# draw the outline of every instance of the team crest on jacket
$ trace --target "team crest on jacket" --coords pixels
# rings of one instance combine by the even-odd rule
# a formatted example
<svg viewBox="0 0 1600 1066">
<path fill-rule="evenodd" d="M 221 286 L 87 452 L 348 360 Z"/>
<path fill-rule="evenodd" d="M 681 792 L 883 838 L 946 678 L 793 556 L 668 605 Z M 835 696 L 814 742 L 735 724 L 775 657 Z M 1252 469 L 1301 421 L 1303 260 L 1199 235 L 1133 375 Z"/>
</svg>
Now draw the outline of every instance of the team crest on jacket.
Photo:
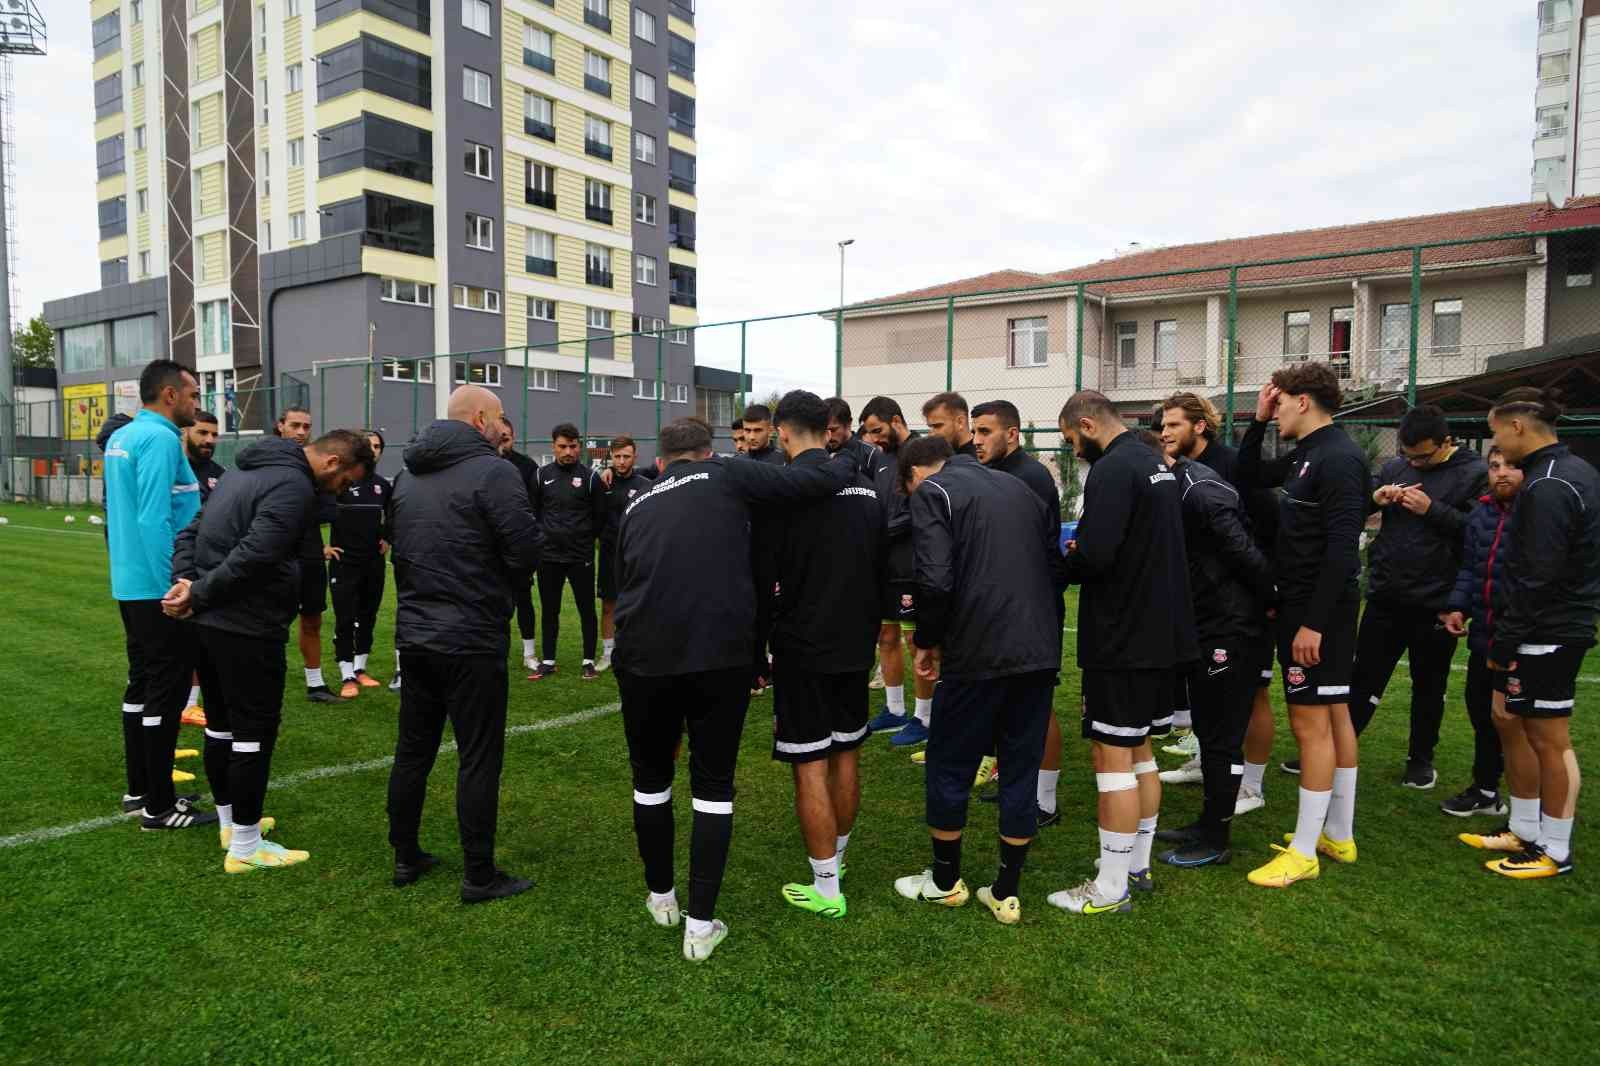
<svg viewBox="0 0 1600 1066">
<path fill-rule="evenodd" d="M 1506 691 L 1508 695 L 1513 697 L 1520 696 L 1522 689 L 1521 683 L 1519 678 L 1515 676 L 1509 676 L 1506 681 Z"/>
<path fill-rule="evenodd" d="M 633 498 L 637 494 L 638 490 L 630 488 L 627 493 L 628 498 Z"/>
<path fill-rule="evenodd" d="M 575 475 L 572 479 L 572 484 L 574 488 L 582 487 L 583 482 L 581 477 Z"/>
<path fill-rule="evenodd" d="M 1288 669 L 1286 673 L 1286 679 L 1289 685 L 1297 686 L 1305 683 L 1306 677 L 1304 670 L 1298 666 L 1293 666 Z"/>
<path fill-rule="evenodd" d="M 1220 665 L 1226 663 L 1228 658 L 1226 649 L 1218 648 L 1213 651 L 1212 656 L 1213 662 Z"/>
<path fill-rule="evenodd" d="M 1306 461 L 1301 464 L 1301 466 L 1298 477 L 1304 478 L 1307 474 L 1309 470 L 1310 462 Z"/>
<path fill-rule="evenodd" d="M 373 484 L 373 490 L 376 495 L 381 495 L 383 490 L 382 491 L 382 486 L 378 484 Z"/>
<path fill-rule="evenodd" d="M 914 604 L 914 598 L 912 594 L 902 594 L 900 601 L 902 609 L 908 610 L 913 608 Z"/>
<path fill-rule="evenodd" d="M 208 489 L 214 489 L 218 483 L 218 479 L 215 477 L 207 477 Z"/>
</svg>

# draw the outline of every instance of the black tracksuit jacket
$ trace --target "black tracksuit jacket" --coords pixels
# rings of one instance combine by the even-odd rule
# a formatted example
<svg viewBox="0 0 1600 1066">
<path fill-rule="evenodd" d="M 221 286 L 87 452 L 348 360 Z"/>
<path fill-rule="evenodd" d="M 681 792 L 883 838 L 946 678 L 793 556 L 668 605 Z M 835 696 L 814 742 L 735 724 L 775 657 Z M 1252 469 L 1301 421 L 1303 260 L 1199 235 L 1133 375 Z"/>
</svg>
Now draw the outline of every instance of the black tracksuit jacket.
<svg viewBox="0 0 1600 1066">
<path fill-rule="evenodd" d="M 173 577 L 190 579 L 195 624 L 247 637 L 287 642 L 290 624 L 298 611 L 301 545 L 306 528 L 316 529 L 317 492 L 312 473 L 301 446 L 277 437 L 266 437 L 240 452 L 234 472 L 218 483 L 205 507 L 177 537 L 173 558 Z"/>
<path fill-rule="evenodd" d="M 585 465 L 553 463 L 539 469 L 532 505 L 544 534 L 543 562 L 569 564 L 591 563 L 595 557 L 595 544 L 605 523 L 605 488 L 597 472 Z"/>
<path fill-rule="evenodd" d="M 767 446 L 757 451 L 748 451 L 737 457 L 770 465 L 783 466 L 787 463 L 785 453 L 774 444 L 775 434 L 774 438 L 770 440 Z"/>
<path fill-rule="evenodd" d="M 1052 578 L 1059 592 L 1064 592 L 1067 585 L 1065 557 L 1060 550 L 1059 541 L 1061 508 L 1059 490 L 1053 477 L 1043 463 L 1019 447 L 988 468 L 1019 478 L 1045 503 L 1048 513 L 1055 517 L 1057 549 L 1051 554 L 1051 566 Z"/>
<path fill-rule="evenodd" d="M 1061 668 L 1061 635 L 1049 557 L 1058 551 L 1059 520 L 1020 479 L 986 468 L 969 456 L 957 455 L 921 484 L 908 500 L 917 593 L 917 627 L 913 640 L 919 648 L 942 647 L 942 677 L 954 681 L 977 681 Z"/>
<path fill-rule="evenodd" d="M 330 525 L 330 545 L 343 549 L 341 563 L 351 566 L 382 562 L 378 542 L 388 539 L 387 520 L 394 489 L 387 479 L 375 474 L 370 474 L 343 491 L 336 499 L 326 519 Z"/>
<path fill-rule="evenodd" d="M 1508 529 L 1512 544 L 1505 580 L 1496 584 L 1493 591 L 1495 620 L 1489 657 L 1504 665 L 1516 660 L 1518 644 L 1560 644 L 1587 647 L 1593 644 L 1600 610 L 1600 475 L 1588 462 L 1572 454 L 1567 445 L 1556 443 L 1533 452 L 1519 464 L 1526 477 L 1514 503 Z"/>
<path fill-rule="evenodd" d="M 1084 486 L 1083 508 L 1076 535 L 1076 550 L 1067 556 L 1067 578 L 1083 586 L 1079 602 L 1077 653 L 1080 670 L 1163 670 L 1196 660 L 1199 656 L 1185 549 L 1181 497 L 1176 475 L 1131 432 L 1116 436 L 1091 467 Z"/>
<path fill-rule="evenodd" d="M 617 547 L 616 649 L 612 660 L 620 670 L 643 676 L 669 676 L 749 667 L 756 656 L 756 601 L 751 556 L 751 511 L 754 506 L 783 504 L 829 496 L 852 483 L 856 465 L 846 456 L 815 466 L 773 467 L 765 463 L 713 457 L 675 461 L 649 489 L 624 507 Z"/>
<path fill-rule="evenodd" d="M 1368 550 L 1367 596 L 1372 600 L 1439 611 L 1445 610 L 1461 564 L 1467 518 L 1487 488 L 1487 467 L 1482 457 L 1460 446 L 1447 460 L 1429 469 L 1418 471 L 1402 457 L 1391 458 L 1368 483 L 1367 512 L 1382 511 L 1382 527 Z M 1426 513 L 1417 516 L 1397 502 L 1379 508 L 1371 498 L 1379 487 L 1392 484 L 1421 486 L 1432 501 Z"/>
<path fill-rule="evenodd" d="M 1266 610 L 1275 598 L 1270 564 L 1252 537 L 1242 497 L 1237 488 L 1203 463 L 1181 458 L 1172 465 L 1181 493 L 1186 553 L 1197 637 L 1202 645 L 1216 646 L 1261 640 L 1267 634 Z"/>
<path fill-rule="evenodd" d="M 197 460 L 185 452 L 191 467 L 197 478 L 202 504 L 204 506 L 218 482 L 227 470 L 212 459 Z"/>
</svg>

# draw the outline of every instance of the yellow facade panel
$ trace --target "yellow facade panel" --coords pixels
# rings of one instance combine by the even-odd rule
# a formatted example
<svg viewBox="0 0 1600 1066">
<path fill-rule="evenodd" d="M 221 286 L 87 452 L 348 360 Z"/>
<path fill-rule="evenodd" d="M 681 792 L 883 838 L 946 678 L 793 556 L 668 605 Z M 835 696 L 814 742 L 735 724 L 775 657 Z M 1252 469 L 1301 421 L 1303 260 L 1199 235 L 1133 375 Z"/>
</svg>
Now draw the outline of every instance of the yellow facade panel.
<svg viewBox="0 0 1600 1066">
<path fill-rule="evenodd" d="M 191 45 L 194 77 L 197 82 L 216 76 L 220 73 L 220 24 L 211 24 L 192 36 Z"/>
<path fill-rule="evenodd" d="M 513 300 L 521 304 L 526 298 L 522 296 L 508 293 L 503 295 L 504 303 L 505 342 L 508 348 L 516 348 L 525 347 L 527 340 L 526 318 L 524 314 L 525 308 L 513 310 L 510 305 Z M 522 361 L 520 352 L 507 352 L 505 362 L 510 363 L 515 355 L 519 365 Z M 521 383 L 520 374 L 516 380 Z"/>
<path fill-rule="evenodd" d="M 669 323 L 674 327 L 689 327 L 698 325 L 698 315 L 695 309 L 681 306 L 672 303 L 669 307 Z"/>
<path fill-rule="evenodd" d="M 677 131 L 669 131 L 668 140 L 668 146 L 690 154 L 695 154 L 697 150 L 695 140 Z"/>
<path fill-rule="evenodd" d="M 145 106 L 146 86 L 141 86 L 132 90 L 129 96 L 129 112 L 136 124 L 140 122 L 145 113 Z"/>
<path fill-rule="evenodd" d="M 95 61 L 92 68 L 92 76 L 94 80 L 98 81 L 124 68 L 122 54 L 119 49 Z M 125 73 L 124 77 L 126 89 L 128 83 L 131 83 L 131 76 Z"/>
<path fill-rule="evenodd" d="M 202 14 L 218 6 L 220 0 L 195 0 L 193 7 L 193 13 L 196 15 Z"/>
<path fill-rule="evenodd" d="M 697 199 L 695 195 L 675 189 L 669 188 L 668 195 L 669 205 L 692 211 L 698 212 Z"/>
<path fill-rule="evenodd" d="M 148 180 L 148 161 L 149 155 L 148 151 L 132 152 L 132 173 L 135 187 L 144 186 Z"/>
<path fill-rule="evenodd" d="M 93 137 L 95 141 L 102 140 L 115 134 L 124 131 L 124 114 L 119 111 L 98 120 L 94 126 Z"/>
<path fill-rule="evenodd" d="M 225 231 L 217 231 L 200 236 L 198 240 L 199 244 L 200 275 L 198 281 L 203 284 L 213 284 L 225 280 L 227 276 L 227 235 Z"/>
<path fill-rule="evenodd" d="M 285 134 L 289 140 L 303 135 L 305 123 L 304 96 L 302 92 L 287 94 L 283 101 Z"/>
<path fill-rule="evenodd" d="M 218 92 L 207 96 L 198 101 L 199 117 L 199 128 L 195 133 L 196 146 L 210 147 L 221 143 L 223 139 L 222 106 L 222 94 Z"/>
<path fill-rule="evenodd" d="M 319 103 L 316 108 L 315 119 L 318 128 L 325 128 L 357 118 L 364 111 L 432 131 L 434 127 L 431 111 L 405 103 L 375 92 L 362 90 L 342 95 L 325 103 Z"/>
<path fill-rule="evenodd" d="M 103 17 L 111 12 L 119 10 L 121 6 L 121 0 L 91 0 L 90 9 L 90 21 Z"/>
<path fill-rule="evenodd" d="M 668 88 L 681 94 L 692 97 L 696 96 L 695 83 L 675 74 L 669 73 L 668 80 Z"/>
<path fill-rule="evenodd" d="M 435 259 L 413 255 L 387 249 L 362 248 L 362 273 L 413 281 L 435 283 L 437 275 Z M 435 290 L 435 302 L 449 299 L 449 293 Z"/>
<path fill-rule="evenodd" d="M 149 214 L 138 216 L 135 229 L 135 248 L 149 248 L 151 244 L 150 237 L 150 227 Z"/>
<path fill-rule="evenodd" d="M 199 168 L 199 217 L 209 217 L 223 212 L 225 203 L 224 190 L 224 170 L 222 162 Z"/>
<path fill-rule="evenodd" d="M 302 20 L 300 16 L 294 16 L 284 20 L 283 26 L 284 42 L 282 51 L 283 61 L 286 65 L 300 62 L 303 55 Z M 310 70 L 307 75 L 314 74 L 314 70 Z"/>
<path fill-rule="evenodd" d="M 304 180 L 289 182 L 287 187 L 286 202 L 287 210 L 291 213 L 304 211 L 307 205 L 306 186 Z"/>
<path fill-rule="evenodd" d="M 130 53 L 136 61 L 144 58 L 143 50 L 144 36 L 144 23 L 140 23 L 126 28 L 129 41 L 129 47 Z"/>
<path fill-rule="evenodd" d="M 103 201 L 119 195 L 124 195 L 128 188 L 127 174 L 119 174 L 99 181 L 96 185 L 96 201 Z"/>
<path fill-rule="evenodd" d="M 116 237 L 100 241 L 98 246 L 99 258 L 102 261 L 119 258 L 127 256 L 129 244 L 127 235 L 123 234 Z"/>
<path fill-rule="evenodd" d="M 318 207 L 355 198 L 367 190 L 422 203 L 432 203 L 434 199 L 433 187 L 428 184 L 373 170 L 358 169 L 321 179 L 318 183 Z M 290 182 L 291 203 L 298 185 L 303 199 L 304 182 Z"/>
<path fill-rule="evenodd" d="M 668 18 L 668 30 L 680 37 L 691 42 L 695 40 L 695 30 L 694 26 L 670 14 Z"/>
<path fill-rule="evenodd" d="M 670 263 L 690 267 L 697 267 L 697 256 L 695 252 L 674 246 L 670 246 L 668 250 L 668 259 Z"/>
<path fill-rule="evenodd" d="M 312 51 L 317 55 L 367 34 L 425 55 L 432 55 L 433 42 L 428 36 L 363 10 L 359 10 L 327 23 L 318 25 L 313 32 Z"/>
</svg>

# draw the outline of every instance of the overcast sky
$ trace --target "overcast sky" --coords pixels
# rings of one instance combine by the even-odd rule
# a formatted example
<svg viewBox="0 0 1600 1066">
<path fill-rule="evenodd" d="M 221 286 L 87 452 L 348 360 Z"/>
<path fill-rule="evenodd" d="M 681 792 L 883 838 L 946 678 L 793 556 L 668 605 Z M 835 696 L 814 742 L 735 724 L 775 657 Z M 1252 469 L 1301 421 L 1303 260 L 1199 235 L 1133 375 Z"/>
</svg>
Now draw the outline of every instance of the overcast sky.
<svg viewBox="0 0 1600 1066">
<path fill-rule="evenodd" d="M 847 300 L 865 299 L 1004 268 L 1051 271 L 1103 258 L 1129 243 L 1169 244 L 1515 202 L 1529 195 L 1537 8 L 1533 0 L 1347 0 L 1313 3 L 1147 0 L 1113 5 L 1066 2 L 861 4 L 858 0 L 702 0 L 697 17 L 700 311 L 704 323 L 834 306 L 838 298 L 838 241 L 848 237 Z M 71 4 L 48 4 L 51 56 L 16 61 L 21 309 L 33 315 L 45 300 L 97 287 L 89 15 Z M 748 353 L 758 392 L 799 384 L 832 391 L 832 327 L 815 320 L 749 327 Z M 738 366 L 737 329 L 701 336 L 702 361 Z"/>
</svg>

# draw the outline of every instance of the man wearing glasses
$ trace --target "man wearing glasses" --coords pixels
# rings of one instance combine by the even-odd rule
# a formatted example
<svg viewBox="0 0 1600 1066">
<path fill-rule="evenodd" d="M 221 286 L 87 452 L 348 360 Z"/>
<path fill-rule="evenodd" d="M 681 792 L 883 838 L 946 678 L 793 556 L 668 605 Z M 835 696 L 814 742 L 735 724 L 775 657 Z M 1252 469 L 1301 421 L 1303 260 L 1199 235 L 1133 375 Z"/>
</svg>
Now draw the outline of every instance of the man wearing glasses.
<svg viewBox="0 0 1600 1066">
<path fill-rule="evenodd" d="M 1351 722 L 1358 736 L 1371 720 L 1402 653 L 1408 656 L 1412 685 L 1409 751 L 1401 785 L 1422 790 L 1431 789 L 1438 779 L 1432 763 L 1442 721 L 1447 680 L 1457 641 L 1439 622 L 1438 612 L 1446 608 L 1453 586 L 1452 572 L 1460 567 L 1467 517 L 1487 487 L 1487 466 L 1479 455 L 1455 444 L 1443 412 L 1437 406 L 1421 405 L 1407 412 L 1398 426 L 1399 455 L 1384 464 L 1370 487 L 1368 513 L 1382 511 L 1382 527 L 1369 549 L 1367 603 L 1359 628 L 1350 705 Z"/>
</svg>

